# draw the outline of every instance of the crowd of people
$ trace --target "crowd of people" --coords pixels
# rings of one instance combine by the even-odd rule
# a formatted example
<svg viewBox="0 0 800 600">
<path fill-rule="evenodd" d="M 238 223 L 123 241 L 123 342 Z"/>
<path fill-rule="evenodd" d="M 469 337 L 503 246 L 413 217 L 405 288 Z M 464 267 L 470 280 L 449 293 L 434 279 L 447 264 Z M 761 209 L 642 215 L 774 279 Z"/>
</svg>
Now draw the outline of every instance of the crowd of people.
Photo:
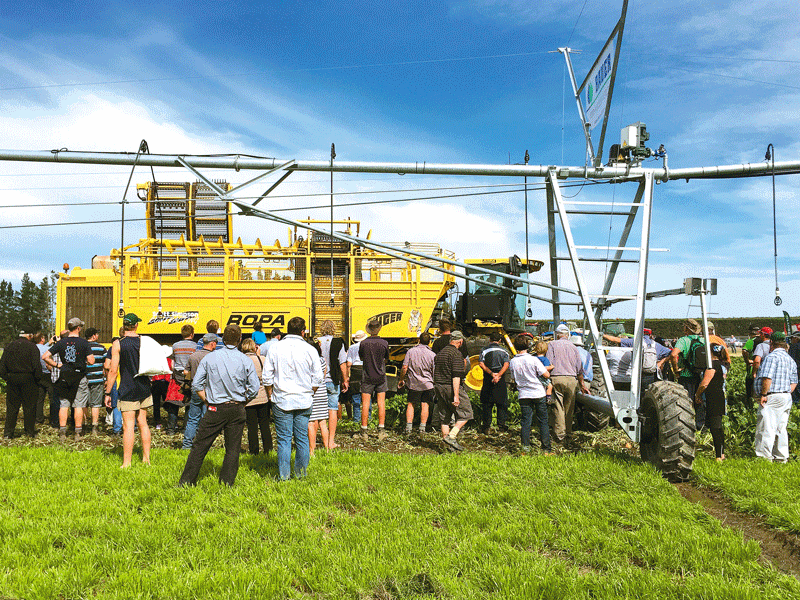
<svg viewBox="0 0 800 600">
<path fill-rule="evenodd" d="M 221 433 L 225 438 L 226 455 L 218 478 L 232 486 L 238 469 L 241 440 L 246 426 L 248 451 L 253 454 L 277 450 L 279 478 L 291 477 L 291 449 L 295 448 L 294 475 L 304 477 L 319 434 L 325 449 L 335 449 L 338 420 L 345 416 L 361 423 L 357 437 L 368 441 L 373 400 L 377 406 L 377 441 L 385 440 L 388 344 L 380 335 L 381 323 L 373 319 L 353 335 L 351 345 L 335 335 L 335 323 L 325 320 L 315 341 L 309 336 L 303 318 L 290 319 L 285 333 L 276 328 L 265 334 L 259 325 L 246 340 L 237 324 L 222 330 L 214 319 L 205 324 L 207 332 L 196 342 L 193 325 L 183 325 L 180 340 L 167 350 L 170 371 L 155 375 L 140 374 L 141 340 L 137 330 L 141 319 L 133 313 L 125 315 L 119 337 L 107 348 L 97 342 L 99 332 L 76 317 L 59 336 L 46 341 L 43 335 L 21 331 L 19 339 L 9 344 L 0 360 L 0 374 L 7 382 L 7 409 L 4 437 L 12 438 L 22 408 L 25 435 L 34 436 L 36 423 L 44 423 L 48 397 L 50 423 L 65 441 L 71 419 L 76 440 L 99 433 L 101 407 L 107 410 L 106 422 L 112 435 L 123 435 L 123 469 L 131 464 L 136 432 L 141 438 L 143 462 L 149 462 L 152 436 L 147 411 L 153 408 L 153 426 L 161 430 L 161 407 L 167 412 L 166 434 L 179 434 L 180 409 L 185 407 L 182 448 L 190 450 L 180 485 L 194 485 L 207 451 Z M 489 434 L 494 410 L 499 431 L 508 431 L 508 373 L 517 389 L 521 411 L 520 433 L 523 451 L 530 451 L 534 414 L 542 449 L 550 454 L 554 444 L 570 445 L 577 393 L 589 393 L 594 373 L 592 356 L 565 324 L 560 324 L 549 344 L 522 333 L 513 340 L 514 356 L 503 346 L 501 333 L 493 331 L 476 361 L 482 376 L 479 420 L 484 434 Z M 436 340 L 426 331 L 405 354 L 397 388 L 407 387 L 405 434 L 439 431 L 445 448 L 456 453 L 464 449 L 457 435 L 474 416 L 465 380 L 471 368 L 463 333 L 441 318 Z M 683 322 L 684 335 L 670 344 L 644 328 L 640 378 L 641 394 L 658 379 L 671 378 L 683 386 L 695 404 L 697 430 L 710 430 L 717 459 L 724 460 L 725 382 L 730 365 L 728 345 L 707 322 L 711 369 L 707 363 L 705 337 L 694 318 Z M 742 351 L 746 367 L 746 402 L 757 400 L 756 456 L 785 463 L 788 458 L 787 424 L 793 396 L 797 402 L 797 365 L 800 360 L 800 336 L 789 349 L 785 334 L 756 326 Z M 630 390 L 633 339 L 604 334 L 607 358 L 615 390 Z M 275 444 L 269 422 L 274 422 Z"/>
</svg>

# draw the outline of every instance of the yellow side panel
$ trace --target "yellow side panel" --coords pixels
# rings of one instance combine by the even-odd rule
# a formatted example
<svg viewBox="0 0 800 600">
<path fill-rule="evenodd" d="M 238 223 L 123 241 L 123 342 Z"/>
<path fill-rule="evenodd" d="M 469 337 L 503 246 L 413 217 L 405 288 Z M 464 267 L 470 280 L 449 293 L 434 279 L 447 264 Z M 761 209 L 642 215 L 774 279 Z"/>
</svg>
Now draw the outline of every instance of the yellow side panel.
<svg viewBox="0 0 800 600">
<path fill-rule="evenodd" d="M 363 281 L 355 283 L 350 295 L 351 321 L 351 330 L 365 329 L 367 322 L 374 318 L 381 320 L 383 327 L 380 333 L 381 337 L 390 338 L 405 338 L 418 336 L 427 326 L 437 301 L 446 290 L 446 286 L 440 282 L 421 282 L 418 287 L 415 282 L 384 282 Z"/>
</svg>

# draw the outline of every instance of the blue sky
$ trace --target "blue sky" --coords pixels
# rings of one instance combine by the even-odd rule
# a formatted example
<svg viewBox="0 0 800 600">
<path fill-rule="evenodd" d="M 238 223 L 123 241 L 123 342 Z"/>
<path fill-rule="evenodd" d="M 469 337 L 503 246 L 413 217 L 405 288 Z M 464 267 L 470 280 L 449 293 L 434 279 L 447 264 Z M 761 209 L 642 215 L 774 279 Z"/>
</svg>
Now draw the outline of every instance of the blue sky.
<svg viewBox="0 0 800 600">
<path fill-rule="evenodd" d="M 333 141 L 339 160 L 501 163 L 521 162 L 527 148 L 533 164 L 584 165 L 584 144 L 561 55 L 552 52 L 565 44 L 582 52 L 573 55 L 577 76 L 582 79 L 618 18 L 621 2 L 465 0 L 422 3 L 325 2 L 221 3 L 4 3 L 0 9 L 0 147 L 8 149 L 60 149 L 134 152 L 144 138 L 154 153 L 246 153 L 290 159 L 326 159 Z M 618 139 L 621 126 L 646 121 L 653 149 L 665 144 L 672 168 L 762 161 L 767 144 L 774 143 L 778 160 L 799 159 L 800 24 L 796 2 L 647 2 L 631 0 L 606 145 Z M 711 310 L 727 317 L 781 314 L 774 306 L 771 180 L 669 182 L 655 187 L 652 246 L 671 250 L 651 255 L 648 290 L 679 287 L 686 276 L 718 277 L 720 294 L 710 300 Z M 461 257 L 525 255 L 523 195 L 519 192 L 337 209 L 336 216 L 358 218 L 378 241 L 436 241 Z M 8 225 L 117 218 L 120 208 L 47 205 L 121 200 L 127 173 L 126 168 L 1 162 L 0 205 L 37 204 L 33 209 L 0 208 L 0 221 Z M 118 225 L 0 229 L 0 278 L 16 281 L 26 271 L 37 279 L 65 262 L 82 267 L 119 244 Z M 777 178 L 779 282 L 786 310 L 800 314 L 798 175 Z M 410 190 L 383 198 L 457 194 L 482 190 L 413 191 L 430 188 L 518 183 L 507 179 L 334 175 L 336 192 Z M 530 256 L 548 260 L 543 191 L 529 192 Z M 619 236 L 624 218 L 576 221 L 577 243 L 602 245 Z M 287 195 L 327 192 L 328 174 L 299 173 L 273 193 Z M 253 218 L 239 218 L 233 232 L 245 240 L 285 238 L 285 229 Z M 649 302 L 648 315 L 682 317 L 700 312 L 685 296 Z M 583 200 L 632 201 L 635 185 L 583 187 Z M 326 198 L 278 198 L 275 206 L 325 205 Z M 615 291 L 630 294 L 636 274 L 622 268 Z M 194 176 L 174 169 L 155 171 L 159 180 L 190 181 Z M 126 241 L 144 236 L 143 223 L 126 227 Z M 326 216 L 325 209 L 290 213 L 296 218 Z M 585 266 L 590 282 L 603 276 L 602 267 Z M 632 315 L 633 305 L 619 305 L 612 315 Z M 229 181 L 244 182 L 252 173 L 228 173 Z M 150 171 L 138 170 L 133 182 L 147 182 Z M 550 308 L 535 304 L 537 315 L 545 316 Z M 570 283 L 567 263 L 561 264 L 564 281 Z"/>
</svg>

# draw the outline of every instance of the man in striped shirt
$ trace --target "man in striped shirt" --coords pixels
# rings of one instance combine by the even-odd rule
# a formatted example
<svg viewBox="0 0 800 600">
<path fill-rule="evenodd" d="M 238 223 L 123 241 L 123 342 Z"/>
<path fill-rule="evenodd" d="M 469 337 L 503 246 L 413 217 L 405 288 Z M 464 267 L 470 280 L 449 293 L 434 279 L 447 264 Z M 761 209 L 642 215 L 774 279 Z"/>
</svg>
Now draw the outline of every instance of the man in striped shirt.
<svg viewBox="0 0 800 600">
<path fill-rule="evenodd" d="M 99 331 L 95 328 L 91 327 L 86 329 L 86 338 L 89 343 L 95 360 L 93 364 L 87 365 L 86 374 L 88 392 L 88 399 L 86 406 L 91 409 L 92 429 L 91 434 L 94 436 L 98 434 L 99 419 L 100 407 L 103 406 L 104 362 L 105 356 L 107 351 L 105 347 L 97 341 L 99 337 Z"/>
<path fill-rule="evenodd" d="M 789 457 L 789 451 L 787 426 L 792 403 L 791 395 L 798 383 L 797 365 L 787 352 L 787 346 L 784 332 L 773 332 L 770 337 L 770 353 L 765 356 L 759 370 L 754 389 L 758 391 L 760 404 L 754 444 L 756 455 L 768 460 L 785 463 Z"/>
</svg>

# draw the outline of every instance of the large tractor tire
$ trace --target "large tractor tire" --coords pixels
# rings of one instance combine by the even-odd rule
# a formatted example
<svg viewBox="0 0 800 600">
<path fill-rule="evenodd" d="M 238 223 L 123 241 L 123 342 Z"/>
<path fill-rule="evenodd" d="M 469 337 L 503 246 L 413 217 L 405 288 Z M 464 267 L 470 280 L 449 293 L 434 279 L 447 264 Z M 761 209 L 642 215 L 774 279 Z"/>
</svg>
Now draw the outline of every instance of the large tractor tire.
<svg viewBox="0 0 800 600">
<path fill-rule="evenodd" d="M 640 413 L 642 417 L 640 452 L 642 459 L 656 466 L 669 481 L 686 481 L 690 476 L 695 453 L 695 414 L 692 402 L 684 388 L 675 382 L 657 381 L 648 387 L 640 404 Z"/>
<path fill-rule="evenodd" d="M 591 432 L 598 432 L 608 427 L 611 418 L 605 414 L 592 411 L 577 401 L 575 411 L 575 428 Z M 594 370 L 593 379 L 590 385 L 590 395 L 608 398 L 608 393 L 598 365 Z"/>
</svg>

